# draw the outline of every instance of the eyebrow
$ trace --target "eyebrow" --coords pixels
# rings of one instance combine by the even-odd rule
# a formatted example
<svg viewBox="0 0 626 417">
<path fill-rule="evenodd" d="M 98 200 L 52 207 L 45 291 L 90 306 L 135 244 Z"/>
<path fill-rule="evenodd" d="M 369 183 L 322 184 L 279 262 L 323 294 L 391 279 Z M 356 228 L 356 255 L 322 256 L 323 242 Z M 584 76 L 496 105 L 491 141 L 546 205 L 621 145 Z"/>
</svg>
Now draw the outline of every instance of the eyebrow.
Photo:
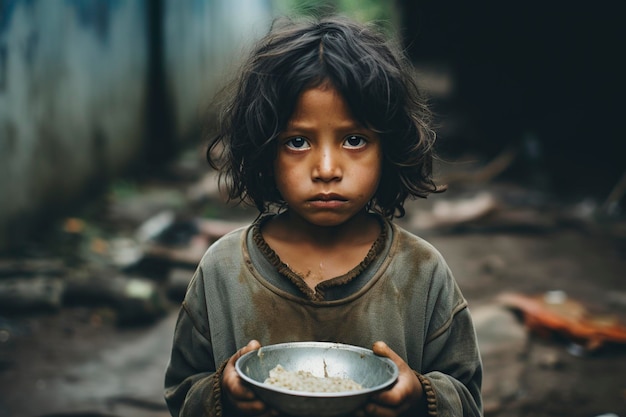
<svg viewBox="0 0 626 417">
<path fill-rule="evenodd" d="M 284 132 L 296 131 L 311 132 L 317 129 L 313 126 L 312 126 L 307 123 L 297 123 L 289 122 L 285 127 Z M 372 130 L 368 128 L 355 121 L 347 123 L 337 126 L 336 130 L 341 131 L 368 131 Z"/>
</svg>

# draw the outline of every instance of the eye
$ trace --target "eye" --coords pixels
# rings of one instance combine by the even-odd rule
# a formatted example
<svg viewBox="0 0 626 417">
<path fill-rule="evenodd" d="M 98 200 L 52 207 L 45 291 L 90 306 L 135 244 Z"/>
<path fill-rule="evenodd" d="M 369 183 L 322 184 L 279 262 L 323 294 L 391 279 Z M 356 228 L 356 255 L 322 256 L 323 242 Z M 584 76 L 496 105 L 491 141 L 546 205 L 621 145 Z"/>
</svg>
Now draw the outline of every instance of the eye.
<svg viewBox="0 0 626 417">
<path fill-rule="evenodd" d="M 365 138 L 361 136 L 355 135 L 350 135 L 345 139 L 344 143 L 344 147 L 351 149 L 356 149 L 361 148 L 365 146 L 367 142 Z"/>
<path fill-rule="evenodd" d="M 289 148 L 295 150 L 302 150 L 310 148 L 310 145 L 307 140 L 303 137 L 298 136 L 288 139 L 285 143 L 285 145 Z"/>
</svg>

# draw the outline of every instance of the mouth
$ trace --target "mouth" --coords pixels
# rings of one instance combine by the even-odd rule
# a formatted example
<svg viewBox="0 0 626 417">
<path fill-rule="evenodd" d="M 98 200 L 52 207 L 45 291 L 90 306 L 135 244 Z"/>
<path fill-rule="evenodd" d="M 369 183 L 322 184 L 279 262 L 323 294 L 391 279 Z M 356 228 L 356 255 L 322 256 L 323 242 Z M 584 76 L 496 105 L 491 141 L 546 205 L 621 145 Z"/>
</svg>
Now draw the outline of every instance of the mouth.
<svg viewBox="0 0 626 417">
<path fill-rule="evenodd" d="M 309 204 L 313 207 L 320 209 L 333 209 L 338 208 L 348 202 L 347 198 L 338 194 L 331 193 L 329 194 L 319 194 L 315 196 L 309 200 Z"/>
<path fill-rule="evenodd" d="M 310 199 L 309 201 L 314 202 L 326 202 L 335 201 L 344 202 L 348 201 L 348 199 L 338 194 L 332 193 L 328 193 L 330 194 L 319 194 Z"/>
</svg>

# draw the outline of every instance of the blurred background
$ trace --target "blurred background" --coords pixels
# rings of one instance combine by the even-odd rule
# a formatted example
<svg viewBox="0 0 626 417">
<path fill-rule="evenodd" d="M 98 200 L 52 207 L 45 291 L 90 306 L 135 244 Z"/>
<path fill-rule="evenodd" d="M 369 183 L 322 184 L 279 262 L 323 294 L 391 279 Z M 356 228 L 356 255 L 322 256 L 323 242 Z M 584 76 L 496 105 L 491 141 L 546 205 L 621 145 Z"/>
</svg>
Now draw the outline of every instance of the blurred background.
<svg viewBox="0 0 626 417">
<path fill-rule="evenodd" d="M 227 203 L 204 159 L 205 136 L 216 119 L 210 108 L 215 96 L 254 40 L 266 32 L 275 16 L 338 13 L 378 24 L 403 46 L 436 115 L 438 180 L 449 185 L 449 192 L 423 202 L 409 202 L 402 225 L 432 240 L 457 272 L 464 294 L 477 306 L 491 305 L 499 292 L 513 289 L 528 295 L 554 291 L 581 300 L 587 308 L 601 308 L 620 320 L 626 310 L 625 254 L 626 128 L 624 121 L 626 15 L 621 1 L 600 0 L 594 3 L 421 0 L 0 0 L 0 388 L 0 416 L 86 415 L 165 415 L 160 389 L 176 308 L 199 257 L 216 238 L 255 217 L 254 210 Z M 626 386 L 614 371 L 623 351 L 591 355 L 592 349 L 578 338 L 555 348 L 544 339 L 529 345 L 526 326 L 523 333 L 493 339 L 518 341 L 515 359 L 492 355 L 510 366 L 505 385 L 487 381 L 488 415 L 598 415 L 609 412 L 626 417 Z M 576 388 L 577 378 L 597 376 L 594 394 Z M 611 343 L 624 344 L 618 327 Z"/>
<path fill-rule="evenodd" d="M 624 173 L 624 126 L 622 122 L 625 64 L 620 51 L 624 41 L 623 8 L 620 2 L 603 0 L 595 5 L 550 3 L 531 1 L 516 5 L 487 0 L 479 2 L 411 0 L 377 1 L 216 0 L 176 1 L 107 0 L 0 1 L 0 196 L 0 247 L 8 247 L 93 193 L 97 193 L 122 175 L 144 173 L 158 168 L 201 140 L 200 130 L 211 122 L 205 108 L 250 41 L 266 31 L 272 17 L 282 13 L 342 12 L 363 20 L 377 21 L 400 39 L 417 68 L 440 117 L 438 152 L 452 160 L 468 153 L 487 160 L 507 149 L 517 154 L 506 174 L 571 199 L 591 198 L 601 203 L 607 198 Z"/>
</svg>

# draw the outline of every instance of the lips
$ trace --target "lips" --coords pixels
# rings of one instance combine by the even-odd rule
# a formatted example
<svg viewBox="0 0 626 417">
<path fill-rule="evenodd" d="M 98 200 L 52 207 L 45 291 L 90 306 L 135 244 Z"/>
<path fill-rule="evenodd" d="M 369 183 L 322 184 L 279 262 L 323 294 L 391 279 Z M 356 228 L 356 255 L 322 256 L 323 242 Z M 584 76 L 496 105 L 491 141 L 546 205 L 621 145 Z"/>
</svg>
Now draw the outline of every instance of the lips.
<svg viewBox="0 0 626 417">
<path fill-rule="evenodd" d="M 310 199 L 309 201 L 313 202 L 317 201 L 326 202 L 333 201 L 337 201 L 344 202 L 349 200 L 341 195 L 333 193 L 328 193 L 330 194 L 319 194 Z"/>
<path fill-rule="evenodd" d="M 319 209 L 325 210 L 332 209 L 336 209 L 342 206 L 348 202 L 348 199 L 338 194 L 331 193 L 329 194 L 319 194 L 315 196 L 309 200 L 309 204 L 313 207 Z"/>
</svg>

